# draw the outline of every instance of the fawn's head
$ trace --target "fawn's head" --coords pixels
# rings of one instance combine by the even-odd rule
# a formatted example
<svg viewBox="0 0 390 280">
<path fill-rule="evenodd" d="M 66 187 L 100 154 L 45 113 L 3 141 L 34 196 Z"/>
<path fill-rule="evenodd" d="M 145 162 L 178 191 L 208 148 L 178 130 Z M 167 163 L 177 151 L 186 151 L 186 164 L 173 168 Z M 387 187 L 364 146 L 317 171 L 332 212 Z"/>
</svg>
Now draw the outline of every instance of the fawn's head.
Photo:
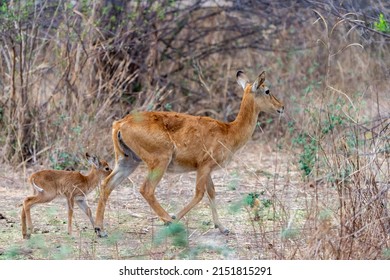
<svg viewBox="0 0 390 280">
<path fill-rule="evenodd" d="M 93 155 L 88 155 L 90 154 L 86 153 L 86 157 L 89 163 L 91 164 L 92 168 L 95 168 L 102 176 L 107 177 L 112 171 L 108 164 L 105 160 L 100 160 L 97 156 Z"/>
<path fill-rule="evenodd" d="M 255 82 L 250 85 L 249 80 L 243 71 L 237 71 L 237 83 L 243 88 L 245 92 L 250 91 L 250 93 L 254 95 L 257 105 L 260 110 L 261 111 L 273 114 L 282 114 L 284 111 L 284 106 L 282 102 L 277 99 L 274 95 L 272 95 L 269 89 L 265 84 L 265 72 L 263 71 L 258 77 Z"/>
</svg>

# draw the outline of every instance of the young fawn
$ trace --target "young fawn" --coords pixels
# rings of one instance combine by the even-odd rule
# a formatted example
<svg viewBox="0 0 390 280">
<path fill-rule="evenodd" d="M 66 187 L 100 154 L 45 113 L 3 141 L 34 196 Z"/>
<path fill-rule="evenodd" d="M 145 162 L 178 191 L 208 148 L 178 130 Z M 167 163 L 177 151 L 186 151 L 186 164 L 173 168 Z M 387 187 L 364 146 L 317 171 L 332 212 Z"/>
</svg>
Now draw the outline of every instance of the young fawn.
<svg viewBox="0 0 390 280">
<path fill-rule="evenodd" d="M 94 222 L 91 211 L 86 201 L 86 195 L 96 188 L 99 183 L 111 173 L 111 170 L 107 162 L 103 160 L 99 160 L 97 156 L 92 156 L 87 153 L 86 158 L 91 165 L 91 169 L 87 175 L 83 175 L 77 171 L 43 170 L 30 175 L 29 182 L 33 190 L 33 195 L 28 197 L 24 200 L 21 214 L 22 228 L 22 234 L 24 239 L 30 238 L 33 229 L 30 211 L 30 208 L 34 205 L 40 203 L 46 203 L 51 201 L 58 196 L 65 196 L 67 200 L 68 212 L 68 233 L 72 235 L 72 220 L 74 205 L 75 201 L 81 209 L 89 218 L 94 228 Z"/>
<path fill-rule="evenodd" d="M 240 109 L 236 119 L 232 122 L 226 123 L 207 117 L 190 115 L 172 112 L 140 112 L 129 114 L 122 119 L 113 123 L 112 135 L 116 161 L 114 171 L 102 182 L 102 189 L 96 213 L 95 231 L 98 236 L 107 236 L 102 230 L 105 205 L 112 190 L 134 171 L 142 160 L 148 167 L 148 174 L 139 191 L 153 210 L 164 222 L 169 223 L 175 219 L 179 220 L 199 202 L 207 192 L 209 200 L 215 227 L 225 234 L 229 232 L 219 220 L 216 208 L 214 185 L 211 176 L 213 170 L 226 164 L 237 150 L 241 148 L 251 138 L 257 123 L 258 115 L 261 111 L 276 114 L 282 114 L 284 109 L 283 103 L 271 94 L 265 83 L 265 75 L 263 71 L 254 83 L 250 83 L 247 77 L 242 71 L 238 71 L 236 77 L 238 83 L 244 91 Z M 195 194 L 191 201 L 175 216 L 171 217 L 162 207 L 157 200 L 154 193 L 157 185 L 166 171 L 171 172 L 186 172 L 197 171 Z"/>
</svg>

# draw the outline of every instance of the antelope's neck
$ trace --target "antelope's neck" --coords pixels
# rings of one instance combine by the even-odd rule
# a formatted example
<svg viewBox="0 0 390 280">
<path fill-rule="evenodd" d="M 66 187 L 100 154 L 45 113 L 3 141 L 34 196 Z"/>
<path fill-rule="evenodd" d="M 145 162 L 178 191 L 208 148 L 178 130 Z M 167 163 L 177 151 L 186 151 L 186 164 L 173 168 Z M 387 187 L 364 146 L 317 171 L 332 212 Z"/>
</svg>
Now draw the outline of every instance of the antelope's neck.
<svg viewBox="0 0 390 280">
<path fill-rule="evenodd" d="M 239 112 L 235 120 L 232 122 L 230 124 L 232 135 L 234 142 L 233 150 L 237 150 L 246 144 L 246 143 L 251 137 L 255 129 L 258 117 L 259 111 L 256 107 L 255 99 L 251 93 L 245 90 L 243 98 L 241 103 Z"/>
</svg>

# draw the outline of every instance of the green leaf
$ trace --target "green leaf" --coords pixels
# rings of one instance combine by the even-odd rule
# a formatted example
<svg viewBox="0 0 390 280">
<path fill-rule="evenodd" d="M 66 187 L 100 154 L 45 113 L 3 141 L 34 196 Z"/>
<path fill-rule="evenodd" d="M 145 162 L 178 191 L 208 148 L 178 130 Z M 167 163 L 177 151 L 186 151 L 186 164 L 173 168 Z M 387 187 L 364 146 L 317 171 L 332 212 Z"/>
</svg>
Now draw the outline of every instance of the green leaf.
<svg viewBox="0 0 390 280">
<path fill-rule="evenodd" d="M 390 26 L 389 24 L 382 13 L 379 16 L 379 20 L 376 22 L 374 22 L 374 26 L 375 30 L 385 33 L 390 33 Z"/>
</svg>

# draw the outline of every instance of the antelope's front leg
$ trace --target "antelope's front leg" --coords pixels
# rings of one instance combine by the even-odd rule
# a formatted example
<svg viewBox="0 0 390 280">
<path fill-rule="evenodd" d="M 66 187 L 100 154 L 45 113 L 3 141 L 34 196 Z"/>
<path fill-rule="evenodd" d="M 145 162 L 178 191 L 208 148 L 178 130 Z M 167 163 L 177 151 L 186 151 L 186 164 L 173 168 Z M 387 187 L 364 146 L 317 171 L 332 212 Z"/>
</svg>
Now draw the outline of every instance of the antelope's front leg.
<svg viewBox="0 0 390 280">
<path fill-rule="evenodd" d="M 206 188 L 207 179 L 210 174 L 211 170 L 206 167 L 197 170 L 196 185 L 195 194 L 191 201 L 178 213 L 177 218 L 179 220 L 196 205 L 201 201 L 204 195 Z"/>
<path fill-rule="evenodd" d="M 103 222 L 105 209 L 107 201 L 112 191 L 126 178 L 136 169 L 139 164 L 139 162 L 134 161 L 129 158 L 121 158 L 116 164 L 115 168 L 112 172 L 103 182 L 101 187 L 101 191 L 96 213 L 95 226 L 94 230 L 98 237 L 107 237 L 107 234 L 103 230 Z"/>
<path fill-rule="evenodd" d="M 76 202 L 80 208 L 88 217 L 91 223 L 93 228 L 95 227 L 94 225 L 94 221 L 91 210 L 87 203 L 85 196 L 81 196 L 83 197 L 78 197 L 76 198 Z"/>
<path fill-rule="evenodd" d="M 213 182 L 211 176 L 209 175 L 207 179 L 207 194 L 209 199 L 210 207 L 212 211 L 212 213 L 213 221 L 216 229 L 217 227 L 220 231 L 222 233 L 226 235 L 228 235 L 230 231 L 221 224 L 223 223 L 220 222 L 216 208 L 215 197 L 215 190 Z"/>
</svg>

